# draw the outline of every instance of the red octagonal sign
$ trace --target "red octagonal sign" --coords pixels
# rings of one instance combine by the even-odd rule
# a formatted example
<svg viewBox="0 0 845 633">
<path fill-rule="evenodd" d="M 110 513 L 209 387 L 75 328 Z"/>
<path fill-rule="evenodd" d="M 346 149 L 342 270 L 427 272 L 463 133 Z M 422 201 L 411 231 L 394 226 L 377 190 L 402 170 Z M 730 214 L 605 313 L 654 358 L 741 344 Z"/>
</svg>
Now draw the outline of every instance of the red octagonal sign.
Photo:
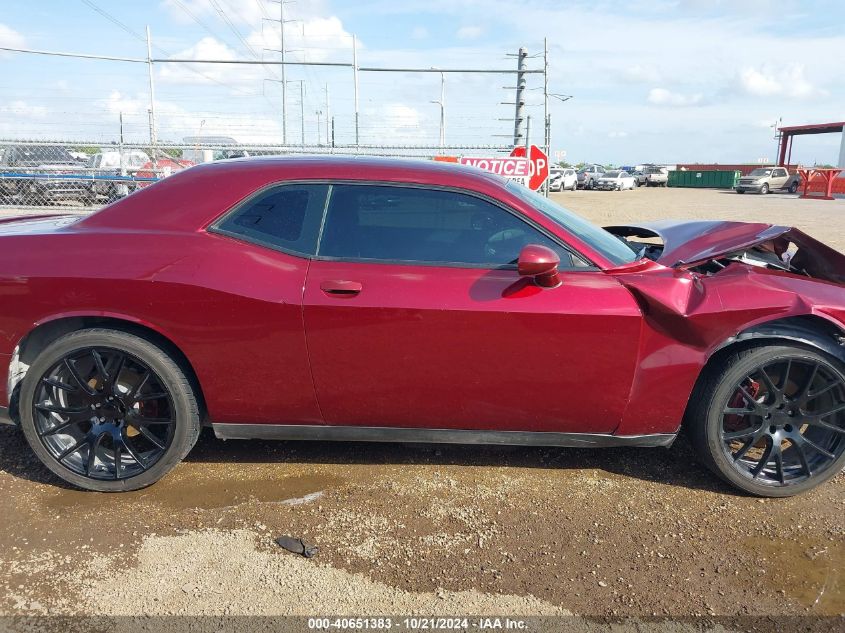
<svg viewBox="0 0 845 633">
<path fill-rule="evenodd" d="M 541 149 L 535 145 L 530 145 L 529 163 L 530 173 L 528 183 L 529 188 L 535 191 L 539 189 L 549 176 L 549 164 L 547 155 Z M 523 146 L 516 146 L 511 153 L 511 157 L 526 157 L 526 148 Z"/>
</svg>

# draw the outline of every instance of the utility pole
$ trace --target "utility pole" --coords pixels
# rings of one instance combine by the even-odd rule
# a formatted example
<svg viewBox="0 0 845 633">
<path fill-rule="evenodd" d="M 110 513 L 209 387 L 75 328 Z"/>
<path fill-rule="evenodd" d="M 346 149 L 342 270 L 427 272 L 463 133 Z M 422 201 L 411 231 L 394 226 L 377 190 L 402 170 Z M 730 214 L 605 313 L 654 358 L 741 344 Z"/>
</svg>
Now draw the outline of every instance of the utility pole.
<svg viewBox="0 0 845 633">
<path fill-rule="evenodd" d="M 530 159 L 530 136 L 531 122 L 531 118 L 529 115 L 526 119 L 526 128 L 524 141 L 525 151 L 526 152 L 525 157 Z"/>
<path fill-rule="evenodd" d="M 276 51 L 276 49 L 263 49 L 266 51 L 270 51 L 279 52 L 281 56 L 279 66 L 280 64 L 281 79 L 268 79 L 282 84 L 282 118 L 281 122 L 282 134 L 282 144 L 287 146 L 287 91 L 286 68 L 287 63 L 286 58 L 286 54 L 293 51 L 287 51 L 285 44 L 285 24 L 289 22 L 294 22 L 297 20 L 285 20 L 285 5 L 294 0 L 271 0 L 279 3 L 279 17 L 277 21 L 269 17 L 262 18 L 273 23 L 278 22 L 280 27 L 280 48 Z"/>
<path fill-rule="evenodd" d="M 543 74 L 544 80 L 543 92 L 544 98 L 544 150 L 548 161 L 550 154 L 550 141 L 551 123 L 549 109 L 548 70 L 549 70 L 548 47 L 548 41 L 544 36 L 544 70 Z M 547 178 L 543 185 L 543 192 L 548 198 L 549 188 L 549 183 Z"/>
<path fill-rule="evenodd" d="M 526 69 L 527 51 L 524 47 L 519 49 L 518 55 L 516 91 L 514 126 L 514 136 L 513 143 L 515 147 L 521 145 L 524 139 L 524 129 L 525 115 L 524 113 L 525 103 L 526 77 L 524 73 Z"/>
<path fill-rule="evenodd" d="M 119 113 L 119 150 L 120 172 L 120 176 L 126 176 L 125 164 L 124 149 L 124 134 L 123 113 L 121 110 Z M 92 174 L 92 180 L 93 178 L 93 172 Z"/>
<path fill-rule="evenodd" d="M 335 146 L 335 119 L 333 116 L 331 119 L 331 142 L 332 152 L 333 154 L 333 149 Z"/>
<path fill-rule="evenodd" d="M 327 82 L 325 86 L 326 102 L 326 143 L 329 144 L 330 135 L 330 131 L 329 127 L 330 123 L 330 119 L 332 120 L 330 107 L 329 86 Z"/>
<path fill-rule="evenodd" d="M 305 146 L 305 126 L 304 103 L 304 80 L 299 80 L 300 86 L 300 99 L 301 121 L 301 144 L 304 149 Z"/>
<path fill-rule="evenodd" d="M 153 154 L 152 159 L 155 165 L 156 158 L 154 149 L 157 142 L 156 120 L 155 111 L 155 101 L 154 82 L 151 39 L 150 28 L 147 24 L 146 29 L 147 55 L 148 74 L 149 80 L 150 106 L 150 143 L 153 149 Z"/>
<path fill-rule="evenodd" d="M 280 36 L 281 70 L 282 100 L 282 142 L 283 146 L 287 145 L 286 115 L 287 93 L 286 71 L 285 58 L 285 35 L 284 37 L 285 25 L 284 10 L 285 0 L 279 0 L 280 14 Z"/>
<path fill-rule="evenodd" d="M 355 113 L 354 117 L 355 133 L 355 138 L 356 152 L 359 148 L 359 88 L 357 50 L 357 38 L 353 33 L 353 67 L 354 89 L 354 107 Z"/>
<path fill-rule="evenodd" d="M 322 113 L 321 109 L 316 111 L 317 121 L 317 146 L 321 146 L 321 117 Z"/>
<path fill-rule="evenodd" d="M 441 93 L 439 101 L 433 101 L 430 103 L 439 104 L 440 106 L 440 116 L 439 139 L 439 143 L 441 151 L 444 149 L 445 145 L 445 74 L 440 71 L 441 83 Z"/>
</svg>

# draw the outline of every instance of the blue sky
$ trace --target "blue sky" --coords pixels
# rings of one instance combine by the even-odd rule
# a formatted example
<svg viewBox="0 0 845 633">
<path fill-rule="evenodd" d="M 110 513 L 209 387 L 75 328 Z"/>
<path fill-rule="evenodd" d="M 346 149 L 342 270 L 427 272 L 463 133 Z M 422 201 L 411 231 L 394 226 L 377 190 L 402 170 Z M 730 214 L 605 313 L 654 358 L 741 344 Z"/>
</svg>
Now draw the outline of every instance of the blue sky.
<svg viewBox="0 0 845 633">
<path fill-rule="evenodd" d="M 552 100 L 552 150 L 566 151 L 569 161 L 625 162 L 751 162 L 776 156 L 772 124 L 780 118 L 789 125 L 845 119 L 845 2 L 687 0 L 683 1 L 574 2 L 415 0 L 298 0 L 285 5 L 288 58 L 316 61 L 351 61 L 352 33 L 358 38 L 360 66 L 511 68 L 516 62 L 506 55 L 525 45 L 531 55 L 542 53 L 543 37 L 550 39 L 550 91 L 575 96 L 565 104 Z M 64 0 L 6 1 L 0 20 L 1 45 L 134 57 L 145 56 L 144 27 L 150 25 L 157 57 L 273 58 L 279 39 L 277 3 L 261 0 Z M 127 136 L 141 141 L 148 135 L 148 85 L 145 65 L 1 54 L 0 136 L 109 141 L 116 137 L 118 113 L 123 111 Z M 159 137 L 171 141 L 198 134 L 224 134 L 246 142 L 281 142 L 281 92 L 278 68 L 170 64 L 155 68 Z M 362 143 L 437 144 L 439 127 L 440 75 L 362 73 L 359 81 Z M 512 129 L 512 91 L 512 75 L 446 75 L 447 142 L 455 144 L 506 144 Z M 354 140 L 352 70 L 288 68 L 288 142 L 300 142 L 303 111 L 306 142 L 325 140 L 325 111 L 333 115 L 338 144 Z M 836 162 L 840 139 L 832 135 L 798 138 L 792 158 L 805 162 Z M 542 96 L 540 75 L 529 78 L 533 139 L 541 142 Z M 127 30 L 96 11 L 92 4 L 126 26 Z M 541 68 L 542 58 L 532 57 L 531 68 Z M 305 95 L 300 109 L 300 84 Z"/>
</svg>

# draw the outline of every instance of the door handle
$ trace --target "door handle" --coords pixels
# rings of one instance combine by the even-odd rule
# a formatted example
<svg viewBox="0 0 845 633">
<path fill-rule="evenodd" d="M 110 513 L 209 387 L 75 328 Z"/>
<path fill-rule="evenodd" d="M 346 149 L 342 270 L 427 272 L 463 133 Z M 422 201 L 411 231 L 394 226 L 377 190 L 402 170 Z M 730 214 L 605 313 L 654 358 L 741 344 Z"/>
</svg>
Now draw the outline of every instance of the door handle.
<svg viewBox="0 0 845 633">
<path fill-rule="evenodd" d="M 330 280 L 321 282 L 320 287 L 322 291 L 328 295 L 339 297 L 353 297 L 360 293 L 363 285 L 359 282 L 344 280 Z"/>
</svg>

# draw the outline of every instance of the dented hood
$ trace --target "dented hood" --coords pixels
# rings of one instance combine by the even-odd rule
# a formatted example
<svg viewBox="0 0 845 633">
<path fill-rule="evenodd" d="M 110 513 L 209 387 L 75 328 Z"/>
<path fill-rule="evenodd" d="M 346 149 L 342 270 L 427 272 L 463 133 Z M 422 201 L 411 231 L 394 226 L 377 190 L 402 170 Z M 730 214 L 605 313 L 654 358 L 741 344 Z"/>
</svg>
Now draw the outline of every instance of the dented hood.
<svg viewBox="0 0 845 633">
<path fill-rule="evenodd" d="M 657 259 L 658 263 L 670 267 L 692 265 L 740 251 L 767 242 L 775 242 L 785 250 L 790 242 L 798 249 L 791 261 L 794 267 L 812 277 L 845 285 L 845 255 L 795 228 L 761 223 L 750 223 L 727 221 L 682 221 L 666 220 L 630 225 L 605 226 L 610 233 L 627 238 L 660 238 L 663 243 L 663 250 Z"/>
<path fill-rule="evenodd" d="M 632 225 L 621 225 L 605 227 L 609 232 L 623 237 L 660 238 L 664 246 L 662 253 L 657 261 L 665 266 L 676 266 L 704 261 L 772 240 L 790 231 L 790 227 L 759 223 L 750 223 L 726 221 L 686 221 L 664 220 Z"/>
</svg>

